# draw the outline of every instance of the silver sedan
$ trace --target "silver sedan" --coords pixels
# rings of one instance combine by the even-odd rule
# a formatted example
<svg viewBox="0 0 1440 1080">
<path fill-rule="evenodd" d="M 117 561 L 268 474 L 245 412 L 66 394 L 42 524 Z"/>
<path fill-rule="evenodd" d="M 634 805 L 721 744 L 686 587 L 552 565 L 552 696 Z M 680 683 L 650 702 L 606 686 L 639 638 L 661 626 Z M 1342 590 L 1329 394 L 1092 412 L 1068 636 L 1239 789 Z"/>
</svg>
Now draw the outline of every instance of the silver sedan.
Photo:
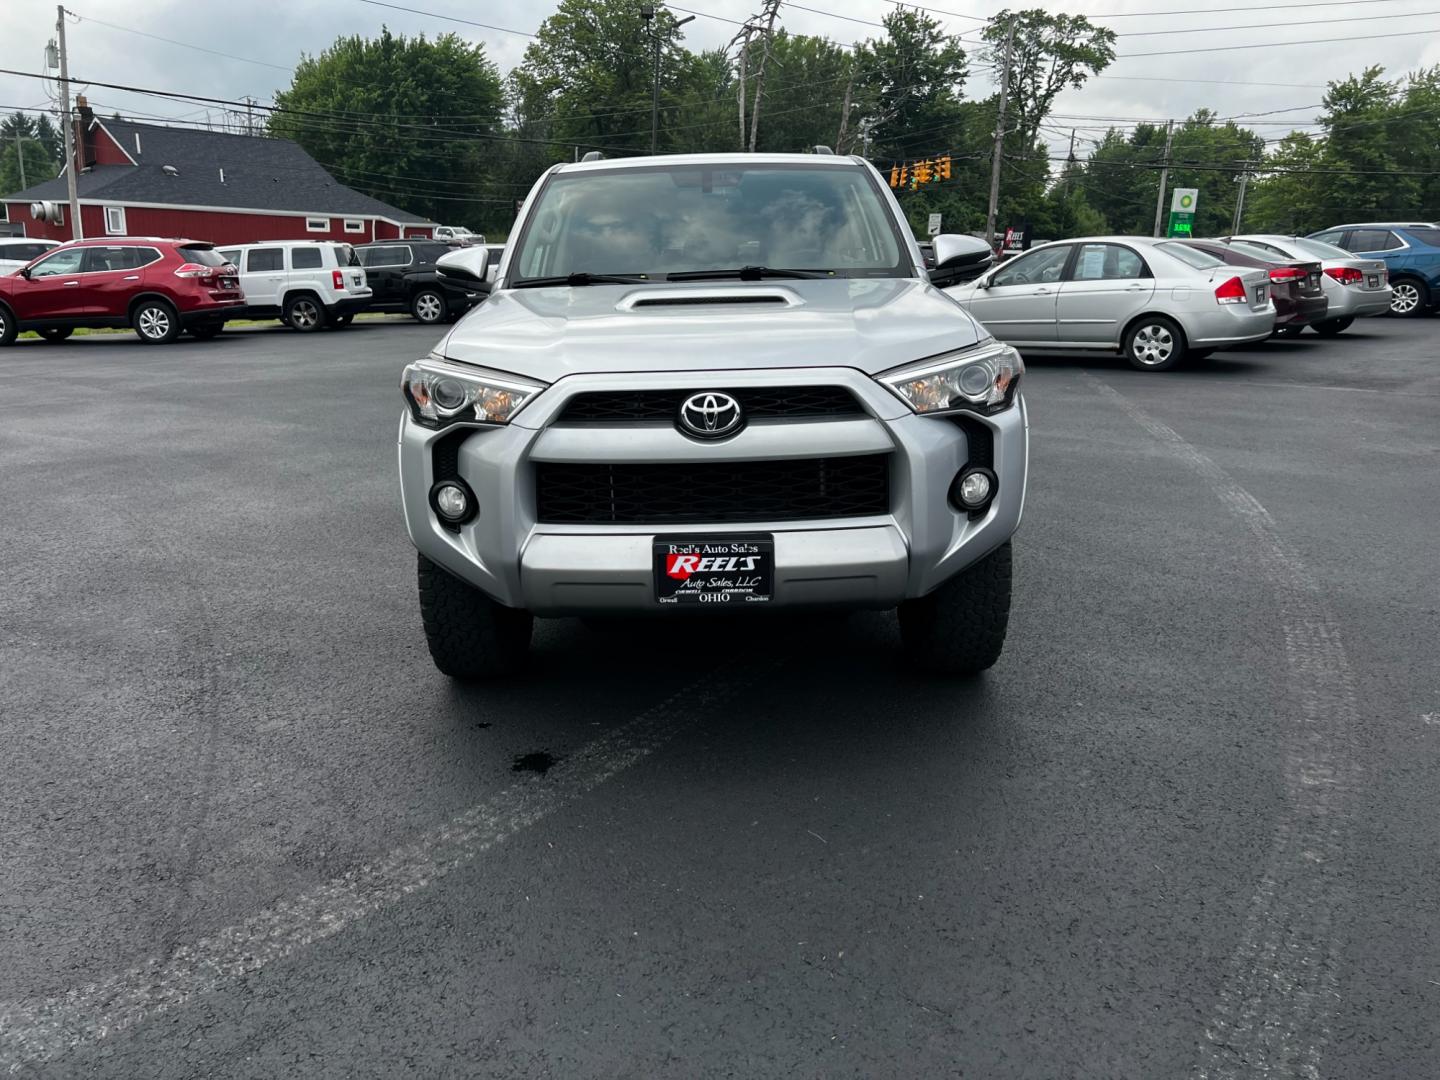
<svg viewBox="0 0 1440 1080">
<path fill-rule="evenodd" d="M 1254 253 L 1271 258 L 1318 260 L 1322 263 L 1322 286 L 1329 303 L 1326 320 L 1313 325 L 1315 332 L 1328 336 L 1338 334 L 1350 326 L 1356 318 L 1382 315 L 1389 312 L 1392 299 L 1392 289 L 1388 282 L 1387 264 L 1382 260 L 1360 256 L 1331 244 L 1304 237 L 1262 234 L 1225 237 L 1226 242 L 1250 248 Z"/>
<path fill-rule="evenodd" d="M 1275 316 L 1267 271 L 1230 266 L 1203 252 L 1166 240 L 1120 236 L 1079 238 L 1042 245 L 995 268 L 974 281 L 945 289 L 997 338 L 1027 353 L 1092 351 L 1121 352 L 1137 370 L 1165 371 L 1188 357 L 1198 359 L 1220 348 L 1266 339 L 1273 332 Z"/>
</svg>

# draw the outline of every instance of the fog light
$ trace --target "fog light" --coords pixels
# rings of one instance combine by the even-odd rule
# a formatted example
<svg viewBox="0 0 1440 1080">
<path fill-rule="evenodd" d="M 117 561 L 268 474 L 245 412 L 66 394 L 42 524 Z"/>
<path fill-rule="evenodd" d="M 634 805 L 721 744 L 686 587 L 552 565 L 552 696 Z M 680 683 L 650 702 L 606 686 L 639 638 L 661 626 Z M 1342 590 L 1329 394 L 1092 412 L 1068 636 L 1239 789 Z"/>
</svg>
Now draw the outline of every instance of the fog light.
<svg viewBox="0 0 1440 1080">
<path fill-rule="evenodd" d="M 458 480 L 442 480 L 434 485 L 430 494 L 430 502 L 435 513 L 448 525 L 458 525 L 466 523 L 475 517 L 478 509 L 474 496 L 463 482 Z"/>
<path fill-rule="evenodd" d="M 966 511 L 977 511 L 988 505 L 994 496 L 997 484 L 994 474 L 988 469 L 973 466 L 962 471 L 953 483 L 951 492 L 953 501 Z"/>
</svg>

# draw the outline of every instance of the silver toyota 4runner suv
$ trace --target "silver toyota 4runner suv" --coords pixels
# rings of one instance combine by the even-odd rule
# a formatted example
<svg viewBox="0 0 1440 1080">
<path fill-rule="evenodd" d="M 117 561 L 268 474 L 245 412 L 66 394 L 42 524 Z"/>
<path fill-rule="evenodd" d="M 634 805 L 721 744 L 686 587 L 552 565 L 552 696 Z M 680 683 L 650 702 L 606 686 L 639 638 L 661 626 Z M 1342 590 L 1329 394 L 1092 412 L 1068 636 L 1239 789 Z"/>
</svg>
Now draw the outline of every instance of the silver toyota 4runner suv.
<svg viewBox="0 0 1440 1080">
<path fill-rule="evenodd" d="M 527 198 L 488 298 L 403 374 L 399 461 L 404 514 L 418 557 L 421 614 L 432 657 L 441 672 L 465 680 L 508 674 L 523 665 L 535 616 L 679 615 L 808 608 L 897 609 L 903 646 L 924 669 L 972 674 L 996 663 L 1005 638 L 1011 591 L 1011 537 L 1020 522 L 1027 480 L 1028 422 L 1019 386 L 1024 366 L 1015 350 L 996 341 L 929 279 L 985 248 L 968 237 L 937 237 L 935 271 L 928 271 L 894 196 L 866 160 L 822 155 L 725 154 L 591 161 L 552 167 Z M 441 271 L 457 279 L 484 279 L 490 253 L 480 246 L 442 256 Z"/>
</svg>

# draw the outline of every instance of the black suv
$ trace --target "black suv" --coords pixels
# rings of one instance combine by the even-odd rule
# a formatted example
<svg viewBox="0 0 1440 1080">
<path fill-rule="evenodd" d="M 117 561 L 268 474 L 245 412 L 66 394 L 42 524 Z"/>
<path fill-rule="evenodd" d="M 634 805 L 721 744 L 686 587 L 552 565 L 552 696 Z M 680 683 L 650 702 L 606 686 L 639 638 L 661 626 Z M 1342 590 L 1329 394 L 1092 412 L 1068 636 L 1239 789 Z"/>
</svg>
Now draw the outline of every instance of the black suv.
<svg viewBox="0 0 1440 1080">
<path fill-rule="evenodd" d="M 431 324 L 458 317 L 486 297 L 489 285 L 464 288 L 443 280 L 436 274 L 436 259 L 454 249 L 445 244 L 430 241 L 396 240 L 357 245 L 353 248 L 366 272 L 372 296 L 366 310 L 393 312 L 407 312 L 420 323 Z"/>
</svg>

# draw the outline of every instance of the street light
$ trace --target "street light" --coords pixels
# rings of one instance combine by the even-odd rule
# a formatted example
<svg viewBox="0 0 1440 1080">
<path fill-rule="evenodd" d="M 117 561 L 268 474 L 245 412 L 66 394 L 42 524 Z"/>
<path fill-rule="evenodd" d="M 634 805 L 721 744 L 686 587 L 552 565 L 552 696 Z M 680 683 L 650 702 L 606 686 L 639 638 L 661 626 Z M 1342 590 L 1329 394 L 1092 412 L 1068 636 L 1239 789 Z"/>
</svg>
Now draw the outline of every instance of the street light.
<svg viewBox="0 0 1440 1080">
<path fill-rule="evenodd" d="M 640 15 L 643 21 L 649 24 L 653 42 L 652 116 L 651 155 L 658 153 L 658 125 L 660 66 L 660 36 L 658 28 L 657 7 L 652 3 L 641 3 L 640 8 Z M 691 15 L 674 22 L 675 29 L 694 20 L 695 16 Z"/>
</svg>

